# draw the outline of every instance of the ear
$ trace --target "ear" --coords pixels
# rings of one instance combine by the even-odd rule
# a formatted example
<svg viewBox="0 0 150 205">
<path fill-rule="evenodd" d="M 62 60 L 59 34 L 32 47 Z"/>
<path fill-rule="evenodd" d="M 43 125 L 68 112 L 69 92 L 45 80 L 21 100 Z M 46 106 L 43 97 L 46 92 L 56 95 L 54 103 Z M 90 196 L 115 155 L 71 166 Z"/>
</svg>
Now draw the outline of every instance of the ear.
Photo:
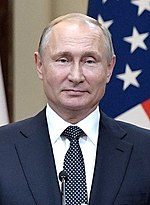
<svg viewBox="0 0 150 205">
<path fill-rule="evenodd" d="M 116 61 L 116 56 L 114 55 L 111 60 L 112 61 L 108 64 L 107 75 L 107 82 L 108 84 L 110 80 L 113 72 Z"/>
<path fill-rule="evenodd" d="M 41 58 L 41 57 L 38 52 L 35 52 L 34 54 L 34 58 L 36 66 L 36 70 L 39 78 L 42 79 L 43 79 L 43 72 L 42 74 L 43 68 L 42 70 L 43 64 Z"/>
</svg>

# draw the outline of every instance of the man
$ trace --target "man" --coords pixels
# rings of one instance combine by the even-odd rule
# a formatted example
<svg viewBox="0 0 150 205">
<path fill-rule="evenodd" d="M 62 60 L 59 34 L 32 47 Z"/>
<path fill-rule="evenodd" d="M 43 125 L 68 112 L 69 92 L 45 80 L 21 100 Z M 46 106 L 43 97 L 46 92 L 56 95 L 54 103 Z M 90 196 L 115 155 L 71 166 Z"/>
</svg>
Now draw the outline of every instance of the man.
<svg viewBox="0 0 150 205">
<path fill-rule="evenodd" d="M 40 42 L 38 51 L 34 53 L 38 76 L 42 80 L 44 89 L 48 102 L 47 107 L 34 117 L 2 127 L 0 131 L 0 205 L 61 205 L 61 200 L 60 185 L 58 177 L 64 166 L 64 157 L 70 145 L 69 140 L 61 134 L 69 126 L 79 126 L 85 133 L 84 137 L 80 137 L 80 145 L 84 159 L 88 200 L 88 204 L 93 205 L 129 205 L 150 204 L 150 131 L 142 129 L 132 125 L 111 119 L 102 112 L 98 107 L 99 103 L 105 92 L 105 88 L 111 77 L 115 63 L 115 57 L 110 35 L 107 29 L 105 28 L 95 20 L 82 14 L 69 14 L 58 18 L 53 21 L 44 29 Z M 70 205 L 68 201 L 65 205 Z"/>
</svg>

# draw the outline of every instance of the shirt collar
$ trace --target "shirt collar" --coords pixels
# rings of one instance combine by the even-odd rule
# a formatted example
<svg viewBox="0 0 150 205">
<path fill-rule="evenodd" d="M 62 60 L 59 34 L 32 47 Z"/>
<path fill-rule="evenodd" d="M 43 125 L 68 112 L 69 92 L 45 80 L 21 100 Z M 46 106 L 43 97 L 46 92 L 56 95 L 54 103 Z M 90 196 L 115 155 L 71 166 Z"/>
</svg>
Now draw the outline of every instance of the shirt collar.
<svg viewBox="0 0 150 205">
<path fill-rule="evenodd" d="M 59 138 L 62 132 L 71 124 L 62 119 L 57 113 L 53 111 L 49 105 L 47 103 L 46 111 L 46 115 L 48 126 L 49 133 L 52 144 L 56 142 Z M 78 124 L 73 124 L 80 127 L 86 134 L 94 145 L 98 144 L 97 143 L 99 126 L 100 118 L 100 114 L 98 106 L 93 112 L 84 119 L 77 123 Z"/>
<path fill-rule="evenodd" d="M 77 123 L 77 127 L 78 126 L 83 130 L 94 145 L 97 145 L 97 141 L 99 132 L 99 128 L 100 116 L 99 108 L 98 107 L 84 119 Z"/>
</svg>

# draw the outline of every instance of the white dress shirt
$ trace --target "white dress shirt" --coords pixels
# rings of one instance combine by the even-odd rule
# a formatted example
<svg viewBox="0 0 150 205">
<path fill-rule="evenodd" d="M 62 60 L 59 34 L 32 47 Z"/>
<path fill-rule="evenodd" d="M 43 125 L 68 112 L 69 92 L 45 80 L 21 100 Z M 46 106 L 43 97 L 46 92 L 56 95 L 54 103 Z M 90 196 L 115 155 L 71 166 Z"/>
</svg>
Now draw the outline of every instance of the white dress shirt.
<svg viewBox="0 0 150 205">
<path fill-rule="evenodd" d="M 81 140 L 79 141 L 82 152 L 84 159 L 86 175 L 87 186 L 88 196 L 89 197 L 91 189 L 92 182 L 94 170 L 96 154 L 98 136 L 99 132 L 99 128 L 100 114 L 98 107 L 91 114 L 84 119 L 78 123 L 73 125 L 79 126 L 86 134 L 87 136 L 79 139 Z M 69 147 L 69 143 L 70 143 L 68 139 L 60 137 L 61 133 L 71 124 L 65 121 L 51 109 L 49 105 L 47 105 L 46 112 L 46 114 L 50 139 L 52 145 L 55 162 L 57 172 L 57 176 L 63 169 L 63 163 L 65 155 Z"/>
</svg>

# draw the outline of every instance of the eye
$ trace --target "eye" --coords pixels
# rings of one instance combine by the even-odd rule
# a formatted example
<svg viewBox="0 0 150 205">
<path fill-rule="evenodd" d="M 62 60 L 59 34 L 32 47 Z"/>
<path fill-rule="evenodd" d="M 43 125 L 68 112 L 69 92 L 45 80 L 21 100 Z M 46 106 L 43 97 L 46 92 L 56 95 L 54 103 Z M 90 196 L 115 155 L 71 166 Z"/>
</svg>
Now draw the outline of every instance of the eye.
<svg viewBox="0 0 150 205">
<path fill-rule="evenodd" d="M 56 62 L 65 63 L 70 61 L 66 58 L 60 58 L 56 60 Z"/>
<path fill-rule="evenodd" d="M 96 62 L 96 61 L 93 57 L 89 57 L 85 59 L 84 58 L 85 63 L 89 65 L 97 63 Z"/>
<path fill-rule="evenodd" d="M 88 60 L 84 61 L 88 64 L 91 64 L 95 63 L 95 60 L 89 59 L 91 60 Z"/>
</svg>

